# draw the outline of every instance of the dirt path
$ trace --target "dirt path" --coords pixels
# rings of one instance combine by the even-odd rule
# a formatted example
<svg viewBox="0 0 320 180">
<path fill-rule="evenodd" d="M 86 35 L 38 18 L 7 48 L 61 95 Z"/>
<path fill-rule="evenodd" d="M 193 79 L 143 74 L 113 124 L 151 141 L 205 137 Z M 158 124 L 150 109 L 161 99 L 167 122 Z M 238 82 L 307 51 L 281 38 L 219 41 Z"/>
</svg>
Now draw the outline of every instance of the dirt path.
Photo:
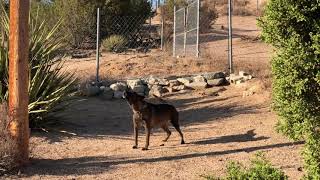
<svg viewBox="0 0 320 180">
<path fill-rule="evenodd" d="M 200 179 L 201 174 L 210 174 L 223 175 L 226 163 L 230 160 L 236 160 L 246 163 L 257 151 L 264 151 L 273 164 L 282 169 L 293 179 L 299 179 L 303 173 L 297 170 L 301 165 L 300 152 L 301 144 L 295 145 L 279 134 L 275 133 L 274 127 L 276 122 L 276 115 L 269 109 L 268 94 L 259 94 L 243 98 L 242 93 L 246 85 L 238 87 L 234 86 L 207 89 L 206 91 L 194 91 L 171 95 L 165 98 L 177 107 L 181 114 L 181 121 L 187 144 L 179 145 L 179 136 L 174 130 L 170 140 L 165 146 L 159 146 L 166 133 L 156 130 L 151 137 L 150 151 L 135 150 L 131 148 L 133 144 L 131 114 L 127 103 L 122 100 L 106 101 L 99 98 L 77 99 L 68 110 L 56 117 L 64 125 L 57 126 L 53 132 L 45 133 L 35 133 L 32 138 L 33 150 L 33 157 L 32 164 L 21 171 L 24 178 L 29 179 Z M 140 147 L 144 145 L 144 135 L 140 134 Z M 256 82 L 252 81 L 248 85 Z"/>
</svg>

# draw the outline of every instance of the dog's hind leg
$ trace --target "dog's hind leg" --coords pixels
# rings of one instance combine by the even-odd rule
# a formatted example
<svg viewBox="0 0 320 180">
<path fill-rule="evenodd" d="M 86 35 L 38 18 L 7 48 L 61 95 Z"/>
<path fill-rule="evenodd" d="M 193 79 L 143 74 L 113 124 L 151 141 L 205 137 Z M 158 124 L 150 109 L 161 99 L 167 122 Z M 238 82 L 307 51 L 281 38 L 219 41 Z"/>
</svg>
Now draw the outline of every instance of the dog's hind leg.
<svg viewBox="0 0 320 180">
<path fill-rule="evenodd" d="M 167 133 L 167 137 L 163 140 L 163 142 L 167 142 L 170 137 L 171 133 L 171 132 L 168 127 L 169 126 L 163 126 L 162 129 Z"/>
<path fill-rule="evenodd" d="M 174 127 L 178 132 L 180 134 L 181 140 L 181 144 L 185 144 L 184 137 L 182 132 L 180 128 L 179 121 L 179 116 L 180 115 L 176 114 L 171 121 L 171 122 Z"/>
<path fill-rule="evenodd" d="M 136 124 L 134 127 L 134 136 L 135 142 L 133 147 L 131 148 L 136 149 L 138 148 L 138 127 Z"/>
</svg>

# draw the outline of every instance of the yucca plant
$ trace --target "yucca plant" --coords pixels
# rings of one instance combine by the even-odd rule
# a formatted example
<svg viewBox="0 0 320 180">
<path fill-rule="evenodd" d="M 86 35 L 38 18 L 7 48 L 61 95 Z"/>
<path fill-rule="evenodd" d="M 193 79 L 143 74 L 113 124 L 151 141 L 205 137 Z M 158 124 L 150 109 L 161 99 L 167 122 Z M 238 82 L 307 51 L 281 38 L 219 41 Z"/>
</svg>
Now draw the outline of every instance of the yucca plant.
<svg viewBox="0 0 320 180">
<path fill-rule="evenodd" d="M 76 82 L 76 79 L 72 73 L 64 72 L 61 69 L 63 65 L 62 56 L 63 58 L 64 41 L 65 37 L 58 33 L 61 24 L 60 20 L 52 29 L 47 30 L 45 21 L 38 22 L 38 14 L 29 17 L 30 38 L 29 49 L 29 102 L 30 126 L 33 127 L 38 126 L 45 122 L 45 118 L 49 112 L 52 112 L 60 102 L 66 99 L 72 95 L 72 90 Z M 1 84 L 1 91 L 0 91 L 2 100 L 7 100 L 7 89 L 8 85 L 6 80 L 8 75 L 8 49 L 4 47 L 0 47 L 0 62 L 1 66 L 0 70 Z M 1 27 L 3 27 L 7 38 L 9 33 L 9 21 L 8 14 L 1 14 Z"/>
</svg>

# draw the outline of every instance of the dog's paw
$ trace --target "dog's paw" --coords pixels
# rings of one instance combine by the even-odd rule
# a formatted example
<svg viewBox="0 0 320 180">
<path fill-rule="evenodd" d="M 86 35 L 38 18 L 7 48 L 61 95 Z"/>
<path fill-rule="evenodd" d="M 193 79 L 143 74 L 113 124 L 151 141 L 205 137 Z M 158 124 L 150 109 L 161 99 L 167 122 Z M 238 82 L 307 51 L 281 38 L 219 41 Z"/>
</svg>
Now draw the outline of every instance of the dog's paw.
<svg viewBox="0 0 320 180">
<path fill-rule="evenodd" d="M 131 148 L 135 149 L 138 149 L 138 147 L 136 145 Z"/>
<path fill-rule="evenodd" d="M 141 149 L 143 150 L 141 151 L 145 151 L 149 149 L 145 147 Z"/>
</svg>

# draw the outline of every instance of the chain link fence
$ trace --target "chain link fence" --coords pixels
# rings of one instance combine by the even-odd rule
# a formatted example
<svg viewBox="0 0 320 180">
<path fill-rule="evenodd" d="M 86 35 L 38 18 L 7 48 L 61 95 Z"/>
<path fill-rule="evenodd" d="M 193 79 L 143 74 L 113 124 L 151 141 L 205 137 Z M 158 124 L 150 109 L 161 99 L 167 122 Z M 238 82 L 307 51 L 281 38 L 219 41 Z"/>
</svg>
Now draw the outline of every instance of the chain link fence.
<svg viewBox="0 0 320 180">
<path fill-rule="evenodd" d="M 102 73 L 102 77 L 110 71 L 118 76 L 121 75 L 122 69 L 126 69 L 125 73 L 139 76 L 164 74 L 163 72 L 168 71 L 167 75 L 172 74 L 177 74 L 179 75 L 202 72 L 219 71 L 229 72 L 228 59 L 228 17 L 224 12 L 228 4 L 223 0 L 202 1 L 198 6 L 198 0 L 194 0 L 183 6 L 177 6 L 176 10 L 169 11 L 161 7 L 155 10 L 154 14 L 151 18 L 144 16 L 114 16 L 109 19 L 106 24 L 101 23 L 101 26 L 107 26 L 107 33 L 101 40 L 100 46 L 103 54 L 101 59 Z M 252 69 L 259 69 L 261 72 L 265 68 L 269 58 L 268 52 L 264 53 L 266 46 L 260 42 L 259 36 L 260 32 L 256 25 L 256 15 L 233 15 L 233 50 L 234 54 L 233 58 L 235 73 L 242 70 L 252 73 Z M 135 67 L 144 68 L 148 70 L 136 72 Z M 256 4 L 251 4 L 246 6 L 253 11 Z M 120 59 L 130 59 L 130 62 L 124 62 Z M 256 58 L 263 59 L 258 64 Z M 124 63 L 123 66 L 117 64 L 118 62 Z M 257 65 L 263 63 L 263 67 Z M 109 67 L 103 66 L 108 63 Z M 115 71 L 120 68 L 119 72 Z"/>
<path fill-rule="evenodd" d="M 185 7 L 175 10 L 174 17 L 174 51 L 173 56 L 176 57 L 182 57 L 189 56 L 198 57 L 199 55 L 199 19 L 199 1 L 197 0 L 192 2 Z"/>
</svg>

